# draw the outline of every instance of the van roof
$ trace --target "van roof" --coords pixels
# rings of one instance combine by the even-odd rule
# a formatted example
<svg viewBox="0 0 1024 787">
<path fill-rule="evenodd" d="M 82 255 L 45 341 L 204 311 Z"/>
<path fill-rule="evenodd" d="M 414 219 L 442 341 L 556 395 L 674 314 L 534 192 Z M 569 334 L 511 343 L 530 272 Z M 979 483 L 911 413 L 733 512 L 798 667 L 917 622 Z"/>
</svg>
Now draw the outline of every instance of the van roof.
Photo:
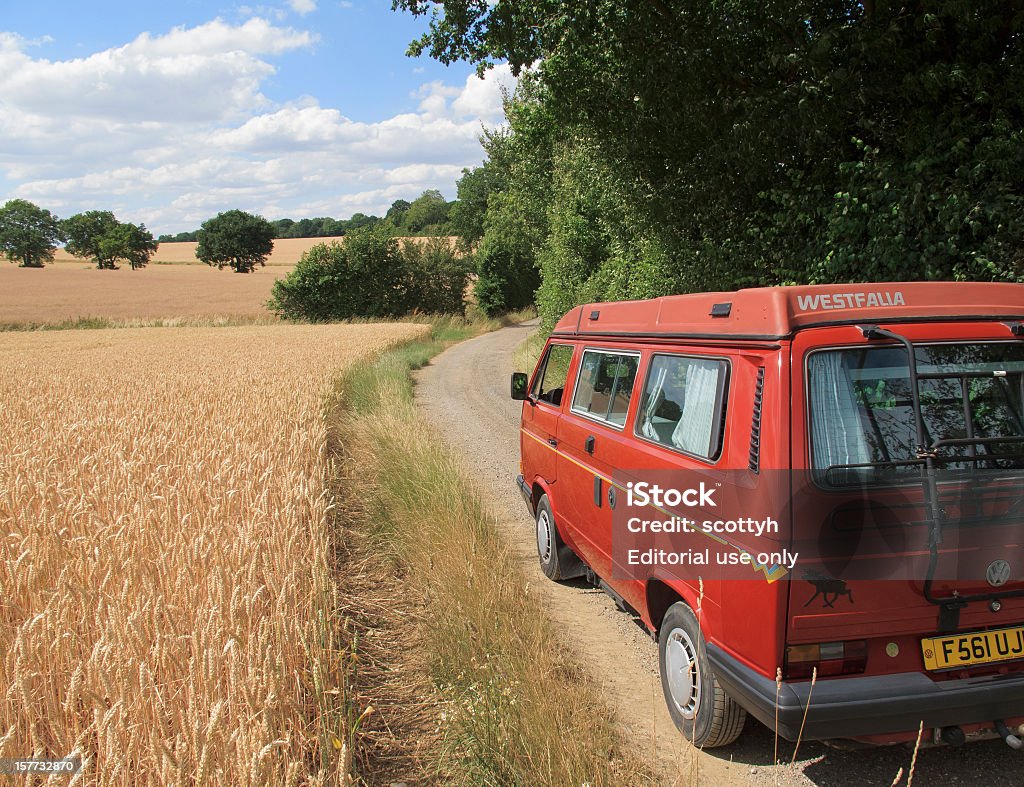
<svg viewBox="0 0 1024 787">
<path fill-rule="evenodd" d="M 736 291 L 667 296 L 648 300 L 590 303 L 572 309 L 556 324 L 553 335 L 646 337 L 654 336 L 775 340 L 787 337 L 800 329 L 827 325 L 950 320 L 1024 320 L 1024 284 L 960 282 L 889 282 L 879 283 L 797 286 L 743 289 Z"/>
</svg>

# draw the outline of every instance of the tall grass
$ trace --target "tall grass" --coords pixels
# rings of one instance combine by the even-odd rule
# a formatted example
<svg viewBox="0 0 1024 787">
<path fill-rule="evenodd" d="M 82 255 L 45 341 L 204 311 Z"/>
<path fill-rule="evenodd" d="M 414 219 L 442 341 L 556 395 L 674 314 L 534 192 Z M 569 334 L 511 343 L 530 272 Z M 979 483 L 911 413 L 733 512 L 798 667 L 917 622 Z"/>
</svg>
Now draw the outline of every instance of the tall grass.
<svg viewBox="0 0 1024 787">
<path fill-rule="evenodd" d="M 329 529 L 331 519 L 323 398 L 339 368 L 424 330 L 417 326 L 274 326 L 176 330 L 154 329 L 3 334 L 0 342 L 0 757 L 81 757 L 86 764 L 78 780 L 97 785 L 174 784 L 342 784 L 351 772 L 352 734 L 365 709 L 353 706 L 347 692 L 352 659 L 336 617 L 338 606 Z"/>
<path fill-rule="evenodd" d="M 397 610 L 393 617 L 405 626 L 395 658 L 422 658 L 436 702 L 432 735 L 424 767 L 447 782 L 471 784 L 636 784 L 649 778 L 643 767 L 622 752 L 611 718 L 597 690 L 566 651 L 490 514 L 465 477 L 459 461 L 417 414 L 408 373 L 439 348 L 436 341 L 409 345 L 374 362 L 355 365 L 345 375 L 336 398 L 335 447 L 345 464 L 357 470 L 347 477 L 342 499 L 364 543 L 361 564 L 374 566 L 384 583 L 397 574 L 403 577 L 371 602 L 374 607 L 384 604 Z"/>
</svg>

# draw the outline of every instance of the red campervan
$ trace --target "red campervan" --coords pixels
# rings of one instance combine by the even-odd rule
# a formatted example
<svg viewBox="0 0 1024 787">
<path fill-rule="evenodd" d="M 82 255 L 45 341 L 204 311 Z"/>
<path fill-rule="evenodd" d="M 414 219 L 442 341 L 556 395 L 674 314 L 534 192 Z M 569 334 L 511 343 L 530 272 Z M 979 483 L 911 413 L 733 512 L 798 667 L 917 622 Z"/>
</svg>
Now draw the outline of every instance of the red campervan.
<svg viewBox="0 0 1024 787">
<path fill-rule="evenodd" d="M 873 744 L 915 740 L 922 722 L 928 741 L 954 744 L 995 733 L 1017 748 L 1024 715 L 1024 285 L 975 283 L 889 283 L 757 289 L 581 306 L 568 313 L 554 328 L 532 378 L 513 375 L 512 397 L 523 400 L 519 486 L 536 520 L 540 566 L 552 580 L 585 575 L 638 615 L 658 640 L 663 688 L 671 716 L 689 740 L 709 748 L 736 740 L 747 713 L 791 739 L 856 739 Z"/>
</svg>

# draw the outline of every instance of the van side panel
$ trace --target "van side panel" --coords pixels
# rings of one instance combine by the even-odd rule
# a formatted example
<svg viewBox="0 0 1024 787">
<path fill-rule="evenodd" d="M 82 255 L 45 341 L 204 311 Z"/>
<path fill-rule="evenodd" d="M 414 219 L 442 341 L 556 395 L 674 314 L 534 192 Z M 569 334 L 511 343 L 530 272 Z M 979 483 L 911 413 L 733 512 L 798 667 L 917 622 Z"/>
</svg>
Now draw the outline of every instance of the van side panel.
<svg viewBox="0 0 1024 787">
<path fill-rule="evenodd" d="M 779 534 L 774 541 L 760 540 L 761 548 L 787 548 L 791 546 L 791 521 L 789 507 L 790 411 L 789 348 L 787 342 L 778 350 L 760 353 L 745 353 L 736 357 L 727 436 L 728 457 L 724 457 L 726 467 L 741 468 L 752 463 L 751 448 L 757 448 L 757 473 L 751 471 L 748 478 L 752 485 L 747 492 L 753 500 L 764 498 L 766 502 L 756 507 L 778 512 Z M 725 652 L 762 674 L 774 679 L 777 668 L 781 667 L 785 648 L 785 625 L 789 595 L 789 578 L 770 583 L 762 576 L 746 580 L 727 579 L 721 583 L 721 625 L 715 629 L 715 644 Z M 759 367 L 764 369 L 759 437 L 752 446 L 755 392 Z"/>
<path fill-rule="evenodd" d="M 779 497 L 774 510 L 788 512 L 784 497 L 788 494 L 789 430 L 788 348 L 778 347 L 752 350 L 677 344 L 649 345 L 594 342 L 585 347 L 642 351 L 627 422 L 621 430 L 571 411 L 571 396 L 559 424 L 557 469 L 560 512 L 579 555 L 631 605 L 654 630 L 664 609 L 648 608 L 648 577 L 625 566 L 612 567 L 613 512 L 608 500 L 608 485 L 613 476 L 620 485 L 643 480 L 648 471 L 679 471 L 687 477 L 742 483 L 742 494 Z M 721 454 L 713 460 L 703 460 L 638 436 L 636 426 L 639 407 L 653 356 L 664 355 L 727 360 L 729 371 Z M 787 596 L 786 581 L 770 583 L 752 571 L 750 580 L 721 580 L 709 576 L 684 579 L 669 571 L 654 569 L 649 577 L 697 610 L 706 638 L 745 664 L 773 677 L 783 657 Z M 702 549 L 707 546 L 706 535 L 677 534 L 679 549 Z M 763 369 L 758 439 L 752 443 L 759 372 Z M 783 519 L 774 543 L 780 549 L 789 545 L 789 523 Z M 587 439 L 593 437 L 593 453 L 586 451 Z M 657 591 L 659 605 L 664 605 L 663 591 Z M 770 546 L 752 542 L 750 549 Z M 577 347 L 577 367 L 583 347 Z M 594 497 L 600 483 L 600 497 Z"/>
</svg>

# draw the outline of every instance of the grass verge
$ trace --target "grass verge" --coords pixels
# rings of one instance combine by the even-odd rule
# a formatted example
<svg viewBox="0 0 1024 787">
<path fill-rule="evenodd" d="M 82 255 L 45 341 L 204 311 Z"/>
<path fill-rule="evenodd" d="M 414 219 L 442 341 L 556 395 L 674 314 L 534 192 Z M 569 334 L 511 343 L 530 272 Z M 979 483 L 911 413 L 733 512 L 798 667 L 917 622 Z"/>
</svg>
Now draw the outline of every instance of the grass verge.
<svg viewBox="0 0 1024 787">
<path fill-rule="evenodd" d="M 487 509 L 464 476 L 458 460 L 418 415 L 409 374 L 453 339 L 476 332 L 475 326 L 447 322 L 435 323 L 431 341 L 414 343 L 350 370 L 341 381 L 329 408 L 330 451 L 337 462 L 340 518 L 347 524 L 339 579 L 348 607 L 347 631 L 362 641 L 361 678 L 351 681 L 357 716 L 376 705 L 378 722 L 367 725 L 357 766 L 366 780 L 438 781 L 467 784 L 611 784 L 647 782 L 650 775 L 624 752 L 599 692 L 578 665 L 566 656 L 561 642 Z"/>
<path fill-rule="evenodd" d="M 113 318 L 94 316 L 82 316 L 51 321 L 16 321 L 0 322 L 0 332 L 18 332 L 155 327 L 231 327 L 235 326 L 289 324 L 270 312 L 250 315 L 221 315 L 154 318 Z M 430 324 L 437 342 L 450 342 L 480 330 L 489 330 L 530 319 L 536 312 L 531 308 L 496 318 L 477 317 L 471 322 L 457 317 L 417 314 L 398 319 L 386 318 L 355 318 L 340 322 L 344 324 L 359 324 L 379 322 L 406 322 Z"/>
</svg>

